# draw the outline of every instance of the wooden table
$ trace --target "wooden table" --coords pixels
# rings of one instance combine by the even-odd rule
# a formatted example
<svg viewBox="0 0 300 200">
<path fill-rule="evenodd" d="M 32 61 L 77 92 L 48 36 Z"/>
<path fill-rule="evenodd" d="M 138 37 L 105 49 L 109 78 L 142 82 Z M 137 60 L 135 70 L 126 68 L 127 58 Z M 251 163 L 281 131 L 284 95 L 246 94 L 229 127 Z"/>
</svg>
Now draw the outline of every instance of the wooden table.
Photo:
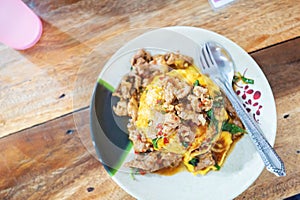
<svg viewBox="0 0 300 200">
<path fill-rule="evenodd" d="M 152 28 L 177 25 L 193 26 L 212 30 L 229 38 L 246 50 L 257 61 L 270 83 L 274 94 L 277 108 L 278 122 L 275 149 L 282 158 L 286 166 L 287 176 L 279 178 L 264 170 L 257 180 L 243 193 L 235 199 L 282 199 L 300 193 L 300 77 L 300 2 L 291 0 L 266 1 L 260 0 L 239 0 L 227 7 L 217 11 L 213 11 L 206 0 L 185 1 L 173 0 L 160 1 L 130 0 L 125 1 L 111 0 L 98 1 L 94 0 L 24 0 L 42 19 L 44 30 L 41 40 L 34 47 L 20 52 L 0 44 L 0 199 L 134 199 L 114 183 L 100 163 L 86 150 L 77 132 L 89 134 L 88 116 L 89 112 L 89 102 L 94 84 L 102 64 L 95 65 L 92 58 L 101 57 L 104 62 L 120 47 L 127 41 Z M 94 52 L 101 49 L 100 53 Z"/>
</svg>

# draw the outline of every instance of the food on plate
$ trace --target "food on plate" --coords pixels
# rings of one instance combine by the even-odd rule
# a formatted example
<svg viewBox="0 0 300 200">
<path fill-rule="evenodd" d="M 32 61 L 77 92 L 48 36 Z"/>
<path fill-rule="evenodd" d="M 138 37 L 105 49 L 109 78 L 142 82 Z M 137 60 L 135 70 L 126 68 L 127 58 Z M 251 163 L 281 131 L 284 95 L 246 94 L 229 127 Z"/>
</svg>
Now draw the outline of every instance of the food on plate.
<svg viewBox="0 0 300 200">
<path fill-rule="evenodd" d="M 135 158 L 124 165 L 137 170 L 142 173 L 150 173 L 159 171 L 163 169 L 173 169 L 183 165 L 190 172 L 194 174 L 205 174 L 211 170 L 219 170 L 222 166 L 226 157 L 237 141 L 245 132 L 244 127 L 234 111 L 230 103 L 217 86 L 206 76 L 200 73 L 194 64 L 192 58 L 178 53 L 169 53 L 156 55 L 152 55 L 141 48 L 133 57 L 131 61 L 131 70 L 121 81 L 117 88 L 112 95 L 118 97 L 118 103 L 113 108 L 114 113 L 119 116 L 129 116 L 130 118 L 128 125 L 129 138 L 132 142 L 135 153 Z"/>
</svg>

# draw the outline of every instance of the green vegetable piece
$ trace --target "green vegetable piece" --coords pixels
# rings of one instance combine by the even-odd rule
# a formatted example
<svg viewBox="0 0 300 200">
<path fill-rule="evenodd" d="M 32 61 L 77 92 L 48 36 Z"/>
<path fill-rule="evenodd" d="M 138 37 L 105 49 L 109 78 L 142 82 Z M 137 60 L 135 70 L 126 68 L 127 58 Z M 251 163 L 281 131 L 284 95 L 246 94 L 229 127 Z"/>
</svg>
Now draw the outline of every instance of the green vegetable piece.
<svg viewBox="0 0 300 200">
<path fill-rule="evenodd" d="M 216 163 L 214 166 L 215 166 L 218 171 L 219 171 L 221 167 Z"/>
<path fill-rule="evenodd" d="M 230 123 L 227 121 L 225 121 L 222 126 L 222 131 L 227 131 L 231 133 L 231 134 L 242 133 L 246 133 L 246 131 L 240 127 L 232 123 Z"/>
<path fill-rule="evenodd" d="M 199 86 L 200 84 L 199 80 L 197 80 L 192 84 L 195 86 Z"/>
<path fill-rule="evenodd" d="M 254 80 L 249 78 L 247 78 L 243 75 L 238 72 L 235 76 L 234 74 L 233 81 L 234 83 L 238 82 L 240 80 L 245 83 L 248 84 L 254 84 Z"/>
<path fill-rule="evenodd" d="M 198 162 L 199 164 L 199 159 L 195 157 L 191 159 L 188 163 L 194 166 L 197 166 Z"/>
<path fill-rule="evenodd" d="M 190 145 L 186 142 L 182 142 L 182 144 L 185 148 L 189 146 Z"/>
<path fill-rule="evenodd" d="M 243 82 L 249 84 L 254 84 L 254 80 L 252 79 L 247 78 L 243 76 L 244 77 L 241 77 Z"/>
<path fill-rule="evenodd" d="M 161 140 L 161 137 L 157 137 L 159 138 L 152 139 L 152 143 L 154 148 L 157 149 L 158 149 L 158 144 L 157 143 L 160 138 Z"/>
<path fill-rule="evenodd" d="M 207 117 L 208 117 L 210 121 L 209 126 L 213 126 L 217 129 L 215 130 L 218 130 L 218 120 L 215 118 L 213 109 L 209 109 L 211 110 L 207 111 Z"/>
<path fill-rule="evenodd" d="M 207 115 L 209 119 L 212 119 L 213 115 L 213 110 L 211 109 L 207 111 Z"/>
</svg>

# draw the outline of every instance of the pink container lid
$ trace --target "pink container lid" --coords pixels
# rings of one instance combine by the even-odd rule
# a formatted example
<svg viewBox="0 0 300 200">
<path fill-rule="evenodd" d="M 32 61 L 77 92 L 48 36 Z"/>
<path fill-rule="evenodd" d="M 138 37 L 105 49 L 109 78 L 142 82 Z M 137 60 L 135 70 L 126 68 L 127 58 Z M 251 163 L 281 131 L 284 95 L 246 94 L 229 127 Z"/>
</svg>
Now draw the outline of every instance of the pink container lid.
<svg viewBox="0 0 300 200">
<path fill-rule="evenodd" d="M 0 42 L 8 46 L 18 50 L 23 50 L 32 47 L 40 39 L 42 32 L 42 25 L 41 21 L 37 15 L 21 0 L 0 0 Z"/>
</svg>

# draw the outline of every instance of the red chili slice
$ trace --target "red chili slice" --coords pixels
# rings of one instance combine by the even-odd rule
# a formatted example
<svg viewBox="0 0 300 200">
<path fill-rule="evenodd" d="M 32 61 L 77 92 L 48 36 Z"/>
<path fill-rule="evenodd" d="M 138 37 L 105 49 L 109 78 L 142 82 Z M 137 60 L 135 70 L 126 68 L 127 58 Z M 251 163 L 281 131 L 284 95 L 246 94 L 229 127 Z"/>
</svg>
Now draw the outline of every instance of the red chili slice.
<svg viewBox="0 0 300 200">
<path fill-rule="evenodd" d="M 163 134 L 161 130 L 156 134 L 159 136 L 161 136 Z"/>
<path fill-rule="evenodd" d="M 139 140 L 141 140 L 141 135 L 139 133 L 137 136 L 138 141 Z"/>
<path fill-rule="evenodd" d="M 139 170 L 139 172 L 141 175 L 145 175 L 147 173 L 143 170 Z"/>
<path fill-rule="evenodd" d="M 165 144 L 169 143 L 169 142 L 168 138 L 164 138 L 164 142 Z"/>
</svg>

